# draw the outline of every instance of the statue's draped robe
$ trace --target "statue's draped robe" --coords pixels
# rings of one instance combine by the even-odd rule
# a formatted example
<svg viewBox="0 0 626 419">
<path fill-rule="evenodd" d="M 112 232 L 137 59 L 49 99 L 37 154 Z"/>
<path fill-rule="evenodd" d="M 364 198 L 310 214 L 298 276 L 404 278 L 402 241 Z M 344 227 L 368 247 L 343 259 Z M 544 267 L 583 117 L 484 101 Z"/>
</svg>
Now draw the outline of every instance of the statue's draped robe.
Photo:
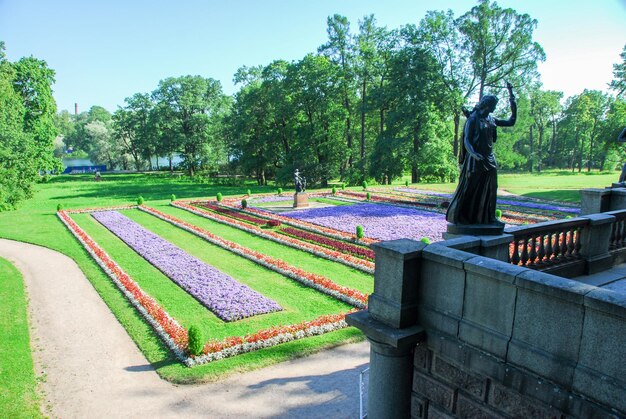
<svg viewBox="0 0 626 419">
<path fill-rule="evenodd" d="M 493 150 L 493 146 L 497 138 L 496 126 L 514 126 L 516 118 L 516 104 L 512 101 L 511 106 L 512 116 L 507 120 L 494 119 L 491 115 L 482 118 L 478 111 L 473 112 L 467 120 L 464 129 L 464 145 L 467 151 L 462 166 L 459 183 L 446 215 L 447 222 L 458 224 L 492 224 L 498 221 L 495 216 L 497 193 L 497 164 Z M 479 160 L 472 155 L 471 150 L 483 158 Z"/>
</svg>

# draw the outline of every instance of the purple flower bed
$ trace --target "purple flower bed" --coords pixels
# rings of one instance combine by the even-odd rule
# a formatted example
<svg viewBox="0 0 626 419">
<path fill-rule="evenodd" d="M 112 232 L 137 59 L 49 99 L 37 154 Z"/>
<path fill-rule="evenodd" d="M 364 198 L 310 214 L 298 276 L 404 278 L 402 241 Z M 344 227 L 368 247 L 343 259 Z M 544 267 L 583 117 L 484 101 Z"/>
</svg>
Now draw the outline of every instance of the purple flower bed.
<svg viewBox="0 0 626 419">
<path fill-rule="evenodd" d="M 558 205 L 554 205 L 543 203 L 528 201 L 501 199 L 497 199 L 497 203 L 503 205 L 507 205 L 551 211 L 556 211 L 574 214 L 577 214 L 581 211 L 577 208 Z M 406 188 L 397 188 L 396 191 L 417 194 L 431 195 L 451 199 L 453 194 L 440 193 L 429 191 Z"/>
<path fill-rule="evenodd" d="M 153 265 L 204 305 L 222 320 L 232 321 L 256 315 L 283 310 L 280 306 L 272 300 L 267 298 L 213 267 L 187 253 L 164 239 L 142 227 L 127 217 L 116 211 L 93 212 L 93 217 L 107 228 Z"/>
<path fill-rule="evenodd" d="M 349 206 L 328 207 L 285 212 L 280 215 L 304 220 L 324 226 L 347 232 L 354 233 L 357 225 L 362 225 L 366 236 L 382 240 L 389 240 L 401 238 L 409 238 L 417 240 L 427 236 L 431 241 L 442 241 L 442 232 L 446 231 L 447 223 L 443 214 L 436 213 L 410 208 L 381 204 L 368 203 Z"/>
</svg>

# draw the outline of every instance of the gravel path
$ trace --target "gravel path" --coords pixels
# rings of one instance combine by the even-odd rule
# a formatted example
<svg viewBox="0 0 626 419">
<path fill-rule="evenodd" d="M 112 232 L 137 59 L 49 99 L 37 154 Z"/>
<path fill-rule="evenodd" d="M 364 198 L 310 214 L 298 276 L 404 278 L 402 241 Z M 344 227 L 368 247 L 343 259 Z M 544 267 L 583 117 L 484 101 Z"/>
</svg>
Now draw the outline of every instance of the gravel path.
<svg viewBox="0 0 626 419">
<path fill-rule="evenodd" d="M 37 375 L 46 374 L 42 384 L 44 412 L 54 418 L 125 418 L 148 417 L 152 418 L 291 417 L 322 418 L 356 418 L 359 413 L 358 379 L 369 360 L 369 346 L 366 342 L 347 345 L 310 356 L 247 373 L 237 374 L 218 382 L 200 385 L 177 386 L 161 380 L 101 299 L 73 260 L 57 252 L 38 246 L 0 239 L 0 255 L 14 263 L 24 276 L 28 296 L 34 361 Z"/>
</svg>

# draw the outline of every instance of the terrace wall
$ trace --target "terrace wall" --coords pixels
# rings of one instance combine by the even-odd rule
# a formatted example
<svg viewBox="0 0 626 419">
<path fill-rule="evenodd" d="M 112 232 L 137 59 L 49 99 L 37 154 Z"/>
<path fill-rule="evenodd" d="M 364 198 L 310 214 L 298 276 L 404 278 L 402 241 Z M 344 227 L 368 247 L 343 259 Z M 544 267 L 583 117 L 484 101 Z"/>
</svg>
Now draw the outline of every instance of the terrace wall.
<svg viewBox="0 0 626 419">
<path fill-rule="evenodd" d="M 499 260 L 465 250 L 476 250 L 476 238 L 467 237 L 429 245 L 405 239 L 375 244 L 376 266 L 374 292 L 370 297 L 368 310 L 352 314 L 346 321 L 364 331 L 371 343 L 368 418 L 524 417 L 577 418 L 600 417 L 626 417 L 626 295 L 507 263 L 503 255 Z M 510 236 L 490 241 L 510 242 Z"/>
</svg>

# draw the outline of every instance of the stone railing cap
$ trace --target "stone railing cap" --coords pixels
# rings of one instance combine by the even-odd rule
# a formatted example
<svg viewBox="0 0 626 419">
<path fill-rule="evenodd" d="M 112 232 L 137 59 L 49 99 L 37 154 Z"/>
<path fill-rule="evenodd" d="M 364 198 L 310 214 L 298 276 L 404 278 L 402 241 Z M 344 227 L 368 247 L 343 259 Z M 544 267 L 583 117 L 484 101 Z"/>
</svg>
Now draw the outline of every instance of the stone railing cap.
<svg viewBox="0 0 626 419">
<path fill-rule="evenodd" d="M 550 297 L 556 298 L 574 303 L 583 304 L 585 295 L 596 288 L 596 287 L 572 280 L 538 271 L 528 269 L 516 277 L 515 283 L 518 287 L 527 289 L 544 294 Z"/>
</svg>

